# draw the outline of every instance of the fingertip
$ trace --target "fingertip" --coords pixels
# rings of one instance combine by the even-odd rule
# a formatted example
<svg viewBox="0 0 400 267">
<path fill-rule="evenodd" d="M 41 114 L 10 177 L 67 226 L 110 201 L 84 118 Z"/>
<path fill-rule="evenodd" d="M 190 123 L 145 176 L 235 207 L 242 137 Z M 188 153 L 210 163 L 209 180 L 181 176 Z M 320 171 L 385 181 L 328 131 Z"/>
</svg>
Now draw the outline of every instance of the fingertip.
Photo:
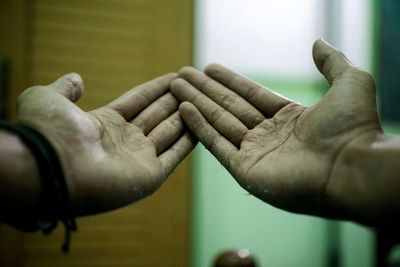
<svg viewBox="0 0 400 267">
<path fill-rule="evenodd" d="M 193 72 L 197 72 L 198 70 L 191 66 L 185 66 L 181 68 L 178 73 L 178 77 L 184 78 L 190 76 Z"/>
<path fill-rule="evenodd" d="M 170 83 L 177 77 L 177 73 L 173 72 L 171 72 L 158 77 L 157 77 L 152 80 L 148 82 L 143 84 L 143 85 L 153 83 L 157 84 L 156 87 L 159 87 L 167 89 L 170 87 Z"/>
<path fill-rule="evenodd" d="M 332 45 L 328 43 L 325 39 L 321 38 L 320 38 L 314 41 L 313 49 L 314 47 L 317 48 L 321 46 L 324 46 L 333 47 Z"/>
<path fill-rule="evenodd" d="M 166 74 L 163 76 L 169 79 L 172 80 L 176 78 L 178 76 L 176 72 L 171 72 Z"/>
<path fill-rule="evenodd" d="M 154 81 L 156 81 L 163 87 L 168 87 L 173 80 L 177 77 L 177 73 L 173 72 L 170 72 L 154 79 Z"/>
<path fill-rule="evenodd" d="M 353 65 L 351 63 L 341 51 L 334 47 L 323 39 L 319 39 L 314 42 L 313 49 L 313 59 L 317 68 L 325 77 L 331 85 L 337 77 L 339 77 Z"/>
<path fill-rule="evenodd" d="M 82 95 L 84 91 L 84 83 L 80 74 L 73 72 L 64 75 L 58 79 L 52 84 L 49 86 L 54 86 L 57 91 L 73 102 L 76 102 Z"/>
<path fill-rule="evenodd" d="M 179 106 L 179 110 L 180 112 L 182 111 L 186 113 L 188 111 L 193 110 L 191 109 L 195 108 L 193 104 L 187 101 L 182 102 Z"/>
<path fill-rule="evenodd" d="M 324 61 L 327 57 L 331 51 L 332 48 L 324 39 L 320 38 L 315 41 L 313 45 L 312 52 L 313 57 L 315 64 L 320 71 L 322 71 L 322 68 Z"/>
<path fill-rule="evenodd" d="M 84 83 L 80 74 L 74 72 L 72 73 L 67 74 L 67 75 L 70 80 L 75 88 L 81 92 L 81 94 L 83 93 L 84 89 Z"/>
<path fill-rule="evenodd" d="M 178 70 L 178 75 L 182 73 L 184 73 L 192 69 L 193 69 L 193 67 L 188 65 L 186 66 L 181 67 L 179 71 Z"/>
<path fill-rule="evenodd" d="M 223 67 L 224 68 L 223 66 L 217 63 L 212 63 L 208 65 L 207 65 L 204 70 L 204 73 L 208 74 L 220 71 Z"/>
<path fill-rule="evenodd" d="M 220 82 L 225 83 L 229 81 L 233 76 L 237 75 L 238 74 L 234 71 L 230 69 L 223 66 L 223 65 L 216 63 L 211 63 L 213 64 L 209 64 L 204 70 L 204 73 L 208 76 Z"/>
<path fill-rule="evenodd" d="M 188 120 L 192 119 L 197 116 L 198 112 L 199 112 L 195 106 L 191 103 L 187 101 L 183 101 L 179 106 L 179 111 L 184 120 Z"/>
<path fill-rule="evenodd" d="M 179 93 L 187 84 L 187 82 L 182 78 L 178 78 L 180 77 L 176 78 L 171 82 L 170 88 L 172 93 Z"/>
<path fill-rule="evenodd" d="M 179 87 L 180 86 L 184 83 L 185 83 L 185 80 L 184 79 L 180 77 L 177 77 L 171 82 L 171 86 L 175 87 Z"/>
</svg>

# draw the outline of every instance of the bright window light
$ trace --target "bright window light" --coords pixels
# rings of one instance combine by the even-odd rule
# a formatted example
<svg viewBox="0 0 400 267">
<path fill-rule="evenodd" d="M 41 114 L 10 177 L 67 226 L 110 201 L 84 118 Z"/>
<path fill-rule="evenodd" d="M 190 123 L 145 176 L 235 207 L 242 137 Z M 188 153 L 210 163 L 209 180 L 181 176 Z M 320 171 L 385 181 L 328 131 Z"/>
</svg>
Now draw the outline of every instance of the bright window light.
<svg viewBox="0 0 400 267">
<path fill-rule="evenodd" d="M 322 36 L 324 30 L 323 15 L 323 1 L 315 0 L 304 0 L 300 1 L 294 0 L 283 1 L 269 0 L 202 0 L 197 2 L 196 63 L 199 69 L 212 62 L 217 62 L 246 73 L 267 73 L 273 76 L 315 76 L 315 70 L 311 56 L 311 48 L 314 40 Z"/>
</svg>

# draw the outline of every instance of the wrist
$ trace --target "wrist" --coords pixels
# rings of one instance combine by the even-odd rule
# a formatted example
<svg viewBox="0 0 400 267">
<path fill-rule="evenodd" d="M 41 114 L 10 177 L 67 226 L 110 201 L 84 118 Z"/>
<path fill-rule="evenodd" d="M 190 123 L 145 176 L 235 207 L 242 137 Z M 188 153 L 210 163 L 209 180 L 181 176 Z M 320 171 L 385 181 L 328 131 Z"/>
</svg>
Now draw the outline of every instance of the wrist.
<svg viewBox="0 0 400 267">
<path fill-rule="evenodd" d="M 380 131 L 373 131 L 367 132 L 348 143 L 342 150 L 338 156 L 333 169 L 326 189 L 328 201 L 328 208 L 332 211 L 333 217 L 356 221 L 364 224 L 381 227 L 391 226 L 394 223 L 399 223 L 400 203 L 400 199 L 398 191 L 400 187 L 400 138 L 383 135 Z"/>
<path fill-rule="evenodd" d="M 2 210 L 7 213 L 11 212 L 12 213 L 23 211 L 30 211 L 37 208 L 40 195 L 40 182 L 38 170 L 34 155 L 32 153 L 23 143 L 17 135 L 6 131 L 0 130 L 0 136 L 2 160 L 0 161 L 1 181 L 1 192 L 0 196 L 1 200 Z"/>
<path fill-rule="evenodd" d="M 24 161 L 24 156 L 26 156 L 29 164 L 32 157 L 36 163 L 36 178 L 40 177 L 40 189 L 35 192 L 34 188 L 28 186 L 28 196 L 34 197 L 34 201 L 28 202 L 21 201 L 23 209 L 16 212 L 12 209 L 13 205 L 4 204 L 5 221 L 23 230 L 34 231 L 40 229 L 46 234 L 51 232 L 57 225 L 59 220 L 64 224 L 66 231 L 66 237 L 62 249 L 67 252 L 69 246 L 70 232 L 76 230 L 76 226 L 73 214 L 70 207 L 68 192 L 67 186 L 65 182 L 63 171 L 59 158 L 53 146 L 45 136 L 35 129 L 26 125 L 20 124 L 13 125 L 1 124 L 2 127 L 17 135 L 19 140 L 9 134 L 3 137 L 3 142 L 11 142 L 11 146 L 9 146 L 5 152 L 11 154 L 11 162 L 19 163 Z M 13 191 L 18 196 L 24 196 L 24 190 L 16 186 L 15 181 L 22 178 L 26 174 L 31 173 L 31 168 L 19 168 L 7 170 L 7 165 L 3 166 L 6 175 L 2 182 L 11 189 L 8 195 L 10 202 L 15 199 L 12 198 Z M 27 203 L 33 203 L 35 209 L 27 210 Z M 25 152 L 29 149 L 32 154 L 30 155 Z M 22 199 L 17 197 L 17 203 Z M 34 191 L 30 195 L 29 191 Z"/>
</svg>

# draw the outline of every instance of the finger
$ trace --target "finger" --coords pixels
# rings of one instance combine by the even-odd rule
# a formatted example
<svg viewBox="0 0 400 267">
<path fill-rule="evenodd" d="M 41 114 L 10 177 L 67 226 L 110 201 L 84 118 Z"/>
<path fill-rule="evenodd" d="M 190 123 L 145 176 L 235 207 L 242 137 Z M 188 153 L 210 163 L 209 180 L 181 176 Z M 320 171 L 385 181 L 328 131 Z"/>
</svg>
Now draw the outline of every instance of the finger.
<svg viewBox="0 0 400 267">
<path fill-rule="evenodd" d="M 167 150 L 159 156 L 159 158 L 162 164 L 164 169 L 167 176 L 170 175 L 179 164 L 194 148 L 197 142 L 193 136 L 187 131 L 182 137 Z"/>
<path fill-rule="evenodd" d="M 75 101 L 79 100 L 83 93 L 84 89 L 84 84 L 80 75 L 76 73 L 70 73 L 61 77 L 46 87 L 48 87 L 54 89 L 64 96 L 72 102 L 77 102 Z"/>
<path fill-rule="evenodd" d="M 248 128 L 239 120 L 199 91 L 186 81 L 180 78 L 173 80 L 171 87 L 171 91 L 182 101 L 188 101 L 193 103 L 204 116 L 210 124 L 235 145 L 239 147 L 244 135 L 248 132 Z"/>
<path fill-rule="evenodd" d="M 176 73 L 170 73 L 152 80 L 146 83 L 140 85 L 128 91 L 107 105 L 107 107 L 112 109 L 118 112 L 124 117 L 126 121 L 129 121 L 142 110 L 152 103 L 156 99 L 163 95 L 167 91 L 172 80 L 176 77 Z"/>
<path fill-rule="evenodd" d="M 231 113 L 250 129 L 254 128 L 256 126 L 266 118 L 255 107 L 251 105 L 239 95 L 231 90 L 227 89 L 226 87 L 207 76 L 203 73 L 191 67 L 183 67 L 180 71 L 178 76 L 186 80 L 223 108 Z"/>
<path fill-rule="evenodd" d="M 191 131 L 204 146 L 229 170 L 231 170 L 231 167 L 236 160 L 238 149 L 229 141 L 223 136 L 211 125 L 207 121 L 202 115 L 198 109 L 192 104 L 188 102 L 183 102 L 179 107 L 179 111 L 184 121 Z"/>
<path fill-rule="evenodd" d="M 184 130 L 184 124 L 182 119 L 178 111 L 174 113 L 155 127 L 148 135 L 148 138 L 155 144 L 156 150 L 157 155 L 159 155 L 163 152 L 177 140 L 181 135 Z"/>
<path fill-rule="evenodd" d="M 131 122 L 140 128 L 146 136 L 154 127 L 155 127 L 162 121 L 168 117 L 178 109 L 178 102 L 176 98 L 169 92 L 152 103 L 146 108 L 135 118 Z"/>
<path fill-rule="evenodd" d="M 345 56 L 345 55 L 333 47 L 323 40 L 319 39 L 314 43 L 313 48 L 313 57 L 315 64 L 320 72 L 323 74 L 330 85 L 333 84 L 336 79 L 341 76 L 352 66 L 348 59 Z"/>
<path fill-rule="evenodd" d="M 211 64 L 205 68 L 205 73 L 212 78 L 222 84 L 229 89 L 235 92 L 242 97 L 267 117 L 272 117 L 275 113 L 288 104 L 292 102 L 284 97 L 264 87 L 259 84 L 244 77 L 220 65 L 216 64 Z"/>
<path fill-rule="evenodd" d="M 328 82 L 331 86 L 331 90 L 327 93 L 322 102 L 336 107 L 339 106 L 350 106 L 354 109 L 356 105 L 360 104 L 360 110 L 364 110 L 364 107 L 372 107 L 373 112 L 374 114 L 376 109 L 375 84 L 373 77 L 368 73 L 353 66 L 351 62 L 346 58 L 344 54 L 321 39 L 315 42 L 313 48 L 313 57 L 316 65 L 319 70 L 325 77 Z"/>
</svg>

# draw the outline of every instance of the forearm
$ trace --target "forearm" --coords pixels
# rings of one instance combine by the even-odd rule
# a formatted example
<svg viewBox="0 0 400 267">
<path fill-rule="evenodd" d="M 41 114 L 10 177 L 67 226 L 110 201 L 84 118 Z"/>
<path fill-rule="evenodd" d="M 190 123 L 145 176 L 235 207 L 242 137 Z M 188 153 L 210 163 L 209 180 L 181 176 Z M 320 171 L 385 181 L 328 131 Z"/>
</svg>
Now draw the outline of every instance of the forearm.
<svg viewBox="0 0 400 267">
<path fill-rule="evenodd" d="M 31 211 L 33 209 L 38 205 L 40 190 L 40 181 L 35 159 L 31 152 L 30 152 L 16 135 L 2 130 L 0 130 L 0 185 L 0 204 L 2 215 L 9 216 L 21 212 Z"/>
<path fill-rule="evenodd" d="M 327 194 L 330 208 L 337 211 L 336 216 L 374 226 L 381 227 L 388 227 L 399 225 L 400 221 L 400 137 L 396 136 L 386 136 L 381 134 L 371 133 L 361 137 L 348 144 L 344 150 L 340 153 L 327 186 Z"/>
</svg>

